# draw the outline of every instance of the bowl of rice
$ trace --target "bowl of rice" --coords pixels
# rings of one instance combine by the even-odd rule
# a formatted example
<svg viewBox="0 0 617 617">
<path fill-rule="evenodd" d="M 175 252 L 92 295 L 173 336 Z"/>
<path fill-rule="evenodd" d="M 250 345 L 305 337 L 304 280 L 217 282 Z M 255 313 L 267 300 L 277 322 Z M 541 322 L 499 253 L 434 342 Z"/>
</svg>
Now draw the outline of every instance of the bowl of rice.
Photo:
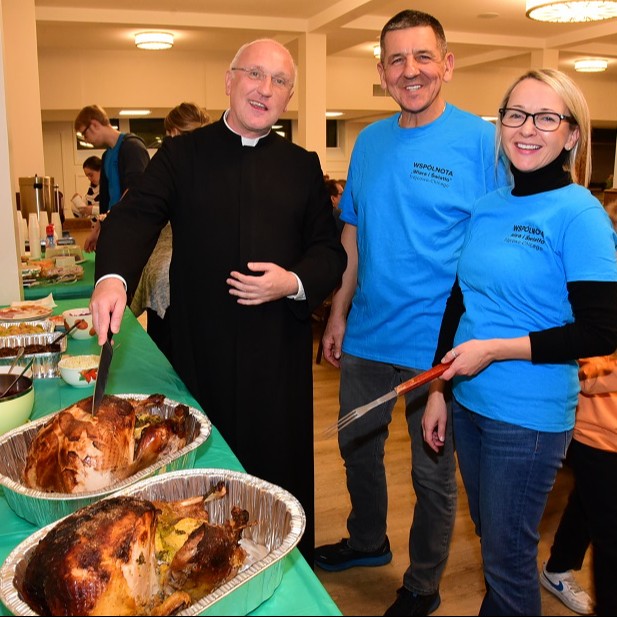
<svg viewBox="0 0 617 617">
<path fill-rule="evenodd" d="M 76 355 L 74 356 L 66 355 L 59 361 L 58 366 L 62 379 L 68 384 L 75 387 L 82 388 L 88 387 L 94 385 L 97 376 L 99 360 L 99 355 Z"/>
</svg>

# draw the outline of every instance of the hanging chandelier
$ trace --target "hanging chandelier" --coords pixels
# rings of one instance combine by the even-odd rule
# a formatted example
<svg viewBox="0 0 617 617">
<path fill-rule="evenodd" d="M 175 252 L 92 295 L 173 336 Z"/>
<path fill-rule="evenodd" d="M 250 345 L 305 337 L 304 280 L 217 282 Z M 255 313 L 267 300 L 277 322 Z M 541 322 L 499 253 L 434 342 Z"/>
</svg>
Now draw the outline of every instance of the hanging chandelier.
<svg viewBox="0 0 617 617">
<path fill-rule="evenodd" d="M 572 23 L 604 20 L 617 17 L 617 0 L 565 0 L 561 1 L 539 0 L 526 0 L 526 16 L 537 21 L 560 23 Z"/>
</svg>

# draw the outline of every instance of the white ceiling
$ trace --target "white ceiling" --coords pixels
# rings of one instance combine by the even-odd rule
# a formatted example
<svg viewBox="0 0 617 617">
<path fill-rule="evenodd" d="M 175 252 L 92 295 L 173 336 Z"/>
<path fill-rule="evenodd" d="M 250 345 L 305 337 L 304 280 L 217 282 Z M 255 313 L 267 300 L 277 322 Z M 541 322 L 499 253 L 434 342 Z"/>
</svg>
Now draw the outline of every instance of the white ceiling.
<svg viewBox="0 0 617 617">
<path fill-rule="evenodd" d="M 418 0 L 411 3 L 407 0 L 229 0 L 106 0 L 100 4 L 106 8 L 93 8 L 93 0 L 35 0 L 38 46 L 41 53 L 51 49 L 134 50 L 134 54 L 149 53 L 134 48 L 133 35 L 140 30 L 161 28 L 174 33 L 176 37 L 174 48 L 164 53 L 199 50 L 205 53 L 226 53 L 231 57 L 242 43 L 262 36 L 276 38 L 294 50 L 294 41 L 300 33 L 320 32 L 327 35 L 327 56 L 354 57 L 370 55 L 385 22 L 399 11 L 408 8 L 426 11 L 436 16 L 444 26 L 450 49 L 455 54 L 455 70 L 483 66 L 489 71 L 502 66 L 529 68 L 531 52 L 541 50 L 559 50 L 559 69 L 571 69 L 576 58 L 600 55 L 610 61 L 608 70 L 596 78 L 614 83 L 617 79 L 617 19 L 585 24 L 544 24 L 525 17 L 525 0 Z"/>
</svg>

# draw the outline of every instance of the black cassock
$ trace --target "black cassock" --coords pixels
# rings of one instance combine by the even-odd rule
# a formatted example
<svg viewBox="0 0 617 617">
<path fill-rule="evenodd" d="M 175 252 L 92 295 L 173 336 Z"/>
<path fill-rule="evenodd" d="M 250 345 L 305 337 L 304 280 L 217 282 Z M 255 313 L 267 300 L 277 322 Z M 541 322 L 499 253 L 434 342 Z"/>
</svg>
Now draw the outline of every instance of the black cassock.
<svg viewBox="0 0 617 617">
<path fill-rule="evenodd" d="M 339 283 L 346 264 L 346 254 L 339 240 L 318 157 L 272 132 L 253 147 L 242 145 L 240 137 L 230 131 L 222 120 L 185 135 L 166 140 L 151 161 L 139 184 L 114 208 L 103 223 L 96 254 L 96 279 L 111 272 L 124 276 L 130 294 L 136 287 L 142 270 L 164 224 L 170 219 L 173 233 L 173 249 L 170 272 L 172 352 L 173 366 L 249 473 L 285 488 L 301 502 L 307 516 L 307 528 L 299 546 L 311 565 L 314 542 L 313 417 L 311 313 Z M 283 299 L 256 306 L 239 306 L 226 281 L 233 269 L 248 274 L 247 262 L 272 262 L 299 275 L 306 293 L 306 301 Z"/>
</svg>

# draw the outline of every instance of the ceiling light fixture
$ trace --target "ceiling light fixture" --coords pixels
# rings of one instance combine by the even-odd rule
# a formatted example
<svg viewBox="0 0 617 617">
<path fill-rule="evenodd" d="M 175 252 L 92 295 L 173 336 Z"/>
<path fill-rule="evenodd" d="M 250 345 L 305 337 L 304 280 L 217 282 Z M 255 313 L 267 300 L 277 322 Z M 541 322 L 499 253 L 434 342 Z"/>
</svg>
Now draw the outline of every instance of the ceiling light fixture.
<svg viewBox="0 0 617 617">
<path fill-rule="evenodd" d="M 326 111 L 325 114 L 326 118 L 332 118 L 339 117 L 343 115 L 343 112 L 337 111 Z"/>
<path fill-rule="evenodd" d="M 154 50 L 162 50 L 171 48 L 174 43 L 174 35 L 168 32 L 157 32 L 152 31 L 148 32 L 142 32 L 135 34 L 135 44 L 139 49 Z"/>
<path fill-rule="evenodd" d="M 381 53 L 381 49 L 379 44 L 373 46 L 373 54 L 375 58 L 380 59 Z"/>
<path fill-rule="evenodd" d="M 574 67 L 576 71 L 581 72 L 602 72 L 606 70 L 608 66 L 608 61 L 604 59 L 582 59 L 574 61 Z"/>
<path fill-rule="evenodd" d="M 564 0 L 560 1 L 542 0 L 526 0 L 526 16 L 532 19 L 545 22 L 562 23 L 573 23 L 605 20 L 617 17 L 617 0 Z"/>
<path fill-rule="evenodd" d="M 120 116 L 146 116 L 151 114 L 151 110 L 145 109 L 126 109 L 124 110 L 120 110 L 119 113 Z"/>
</svg>

